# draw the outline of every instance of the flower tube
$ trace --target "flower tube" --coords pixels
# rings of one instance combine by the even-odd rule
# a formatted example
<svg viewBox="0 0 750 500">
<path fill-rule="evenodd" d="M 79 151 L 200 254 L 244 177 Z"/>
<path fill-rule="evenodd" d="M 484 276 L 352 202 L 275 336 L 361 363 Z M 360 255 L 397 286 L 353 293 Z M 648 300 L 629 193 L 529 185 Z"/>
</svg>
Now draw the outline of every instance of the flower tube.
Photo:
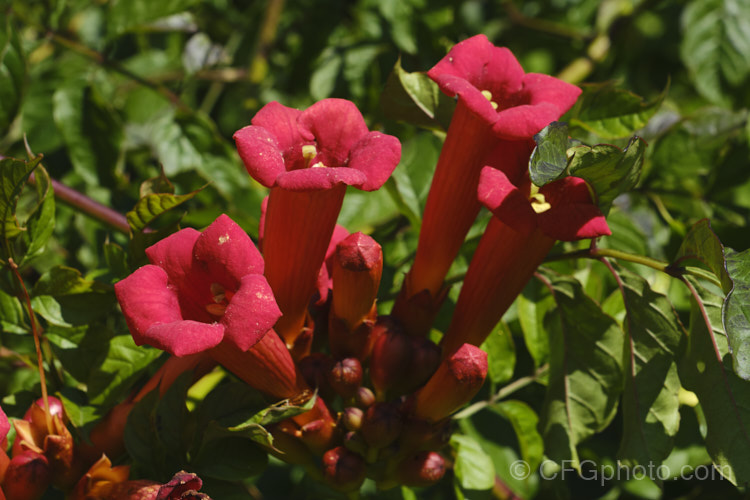
<svg viewBox="0 0 750 500">
<path fill-rule="evenodd" d="M 450 356 L 443 360 L 437 370 L 424 386 L 413 395 L 412 414 L 415 418 L 433 422 L 437 422 L 447 417 L 472 399 L 484 383 L 488 370 L 487 354 L 479 348 L 469 344 L 464 344 Z"/>
<path fill-rule="evenodd" d="M 482 237 L 468 269 L 449 328 L 442 341 L 443 357 L 448 356 L 464 343 L 480 346 L 522 289 L 557 240 L 571 241 L 611 234 L 603 215 L 593 202 L 585 180 L 574 177 L 566 177 L 538 188 L 527 179 L 521 188 L 516 187 L 503 172 L 488 167 L 482 170 L 477 197 L 494 215 Z"/>
<path fill-rule="evenodd" d="M 495 47 L 484 35 L 477 35 L 455 45 L 446 56 L 427 73 L 446 95 L 459 98 L 440 156 L 427 200 L 414 264 L 407 276 L 393 313 L 404 325 L 408 333 L 421 336 L 427 333 L 444 297 L 443 281 L 480 209 L 475 196 L 481 168 L 491 164 L 504 171 L 512 180 L 521 174 L 533 146 L 532 137 L 551 122 L 557 119 L 572 106 L 580 93 L 580 88 L 546 75 L 525 72 L 508 48 Z"/>
<path fill-rule="evenodd" d="M 293 348 L 296 340 L 305 327 L 308 304 L 315 290 L 318 275 L 331 239 L 347 186 L 353 186 L 366 191 L 376 190 L 385 182 L 399 161 L 401 152 L 400 142 L 394 137 L 369 130 L 354 103 L 339 99 L 324 99 L 302 112 L 273 102 L 263 107 L 251 121 L 251 125 L 236 132 L 234 136 L 240 156 L 251 176 L 265 186 L 271 188 L 264 225 L 263 249 L 266 265 L 266 275 L 283 315 L 275 327 L 289 348 Z"/>
</svg>

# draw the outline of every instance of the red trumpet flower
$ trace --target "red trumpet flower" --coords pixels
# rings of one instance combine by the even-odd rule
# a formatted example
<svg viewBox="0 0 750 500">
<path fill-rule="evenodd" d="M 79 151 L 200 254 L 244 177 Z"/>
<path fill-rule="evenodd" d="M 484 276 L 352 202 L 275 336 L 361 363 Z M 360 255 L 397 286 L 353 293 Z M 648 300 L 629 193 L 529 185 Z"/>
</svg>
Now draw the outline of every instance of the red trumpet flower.
<svg viewBox="0 0 750 500">
<path fill-rule="evenodd" d="M 249 125 L 234 134 L 239 153 L 250 175 L 264 186 L 271 188 L 264 226 L 263 252 L 266 259 L 266 274 L 283 314 L 275 328 L 291 348 L 305 326 L 307 305 L 315 290 L 318 274 L 331 239 L 347 185 L 368 191 L 376 190 L 385 182 L 399 161 L 401 151 L 400 142 L 394 137 L 369 130 L 354 103 L 339 99 L 326 99 L 301 112 L 274 102 L 268 104 L 257 113 Z"/>
<path fill-rule="evenodd" d="M 426 204 L 414 265 L 405 279 L 402 291 L 392 313 L 402 321 L 410 334 L 426 335 L 444 295 L 443 281 L 480 209 L 476 194 L 481 168 L 487 165 L 495 166 L 514 179 L 520 174 L 533 147 L 532 137 L 551 122 L 557 119 L 572 106 L 581 92 L 579 88 L 547 75 L 526 73 L 508 49 L 494 46 L 484 35 L 478 35 L 455 45 L 447 55 L 427 73 L 438 84 L 442 91 L 458 101 L 438 162 Z"/>
<path fill-rule="evenodd" d="M 478 190 L 479 200 L 492 211 L 494 216 L 481 239 L 466 275 L 450 326 L 442 341 L 443 355 L 448 356 L 464 343 L 480 346 L 538 267 L 557 239 L 569 241 L 611 234 L 603 215 L 593 202 L 587 185 L 582 178 L 566 177 L 539 188 L 527 181 L 518 189 L 503 172 L 488 167 L 483 169 Z"/>
<path fill-rule="evenodd" d="M 192 229 L 184 229 L 160 241 L 146 250 L 151 264 L 142 267 L 115 285 L 115 291 L 136 344 L 148 344 L 166 351 L 176 356 L 183 356 L 207 350 L 226 340 L 242 351 L 247 350 L 261 339 L 281 315 L 269 286 L 263 275 L 263 259 L 247 234 L 226 215 L 221 215 L 202 233 Z"/>
</svg>

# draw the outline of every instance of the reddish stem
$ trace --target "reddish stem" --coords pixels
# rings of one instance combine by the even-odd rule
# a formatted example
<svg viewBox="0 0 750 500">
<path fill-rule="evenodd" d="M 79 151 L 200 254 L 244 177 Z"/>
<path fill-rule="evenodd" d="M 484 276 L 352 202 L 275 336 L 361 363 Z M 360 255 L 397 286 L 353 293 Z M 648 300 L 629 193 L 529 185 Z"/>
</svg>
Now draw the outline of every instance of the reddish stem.
<svg viewBox="0 0 750 500">
<path fill-rule="evenodd" d="M 130 234 L 130 227 L 125 216 L 120 213 L 53 179 L 50 179 L 54 192 L 56 198 L 70 206 L 79 210 L 85 214 L 90 216 L 125 234 Z M 33 173 L 28 180 L 33 184 L 37 183 Z"/>
<path fill-rule="evenodd" d="M 44 406 L 46 424 L 49 436 L 54 434 L 46 384 L 46 379 L 43 366 L 43 360 L 40 343 L 38 328 L 28 292 L 24 282 L 13 259 L 8 257 L 8 265 L 15 276 L 20 286 L 27 309 L 30 320 L 37 358 L 41 389 Z"/>
</svg>

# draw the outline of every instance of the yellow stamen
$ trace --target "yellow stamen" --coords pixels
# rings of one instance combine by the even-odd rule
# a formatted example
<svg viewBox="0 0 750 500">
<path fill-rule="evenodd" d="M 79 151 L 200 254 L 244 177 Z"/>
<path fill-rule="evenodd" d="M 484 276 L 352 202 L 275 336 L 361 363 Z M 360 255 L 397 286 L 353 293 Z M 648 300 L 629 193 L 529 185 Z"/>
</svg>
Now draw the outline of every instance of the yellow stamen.
<svg viewBox="0 0 750 500">
<path fill-rule="evenodd" d="M 493 97 L 491 92 L 487 90 L 482 90 L 481 93 L 490 103 L 492 105 L 493 109 L 497 110 L 499 106 L 496 102 L 492 101 L 492 97 Z"/>
<path fill-rule="evenodd" d="M 535 213 L 540 214 L 547 211 L 551 209 L 551 205 L 546 200 L 544 195 L 540 193 L 535 193 L 530 196 L 531 206 Z"/>
<path fill-rule="evenodd" d="M 308 161 L 312 160 L 317 154 L 317 151 L 315 145 L 305 145 L 303 146 L 302 147 L 302 154 L 304 158 Z"/>
</svg>

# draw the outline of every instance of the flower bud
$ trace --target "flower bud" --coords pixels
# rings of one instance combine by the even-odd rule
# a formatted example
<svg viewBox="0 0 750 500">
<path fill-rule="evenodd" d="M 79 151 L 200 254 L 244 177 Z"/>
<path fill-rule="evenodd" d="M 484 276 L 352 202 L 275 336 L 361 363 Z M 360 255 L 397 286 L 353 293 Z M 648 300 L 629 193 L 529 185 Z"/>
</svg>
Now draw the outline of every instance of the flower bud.
<svg viewBox="0 0 750 500">
<path fill-rule="evenodd" d="M 49 487 L 51 480 L 51 474 L 48 459 L 43 455 L 29 450 L 25 450 L 12 458 L 7 468 L 2 487 L 6 500 L 37 500 L 41 498 Z"/>
<path fill-rule="evenodd" d="M 355 395 L 362 382 L 362 366 L 357 358 L 346 358 L 335 362 L 328 373 L 328 381 L 335 392 L 339 394 L 342 398 L 348 399 Z"/>
<path fill-rule="evenodd" d="M 333 261 L 333 285 L 332 316 L 344 320 L 350 330 L 356 328 L 363 319 L 370 318 L 380 282 L 383 266 L 383 256 L 381 246 L 372 238 L 359 232 L 350 235 L 341 241 L 337 246 Z"/>
<path fill-rule="evenodd" d="M 487 374 L 487 354 L 479 348 L 470 344 L 465 344 L 451 356 L 443 361 L 428 382 L 414 395 L 413 410 L 414 417 L 436 422 L 445 418 L 471 400 L 481 387 Z"/>
<path fill-rule="evenodd" d="M 385 393 L 400 382 L 402 382 L 409 369 L 412 356 L 412 346 L 410 337 L 404 333 L 390 320 L 386 320 L 382 325 L 384 329 L 374 344 L 370 362 L 370 377 L 379 399 L 384 399 Z"/>
<path fill-rule="evenodd" d="M 362 409 L 355 407 L 348 407 L 343 411 L 342 416 L 342 421 L 344 425 L 348 430 L 352 431 L 356 431 L 361 428 L 364 416 L 364 412 Z"/>
<path fill-rule="evenodd" d="M 352 491 L 358 489 L 365 478 L 366 470 L 365 462 L 361 456 L 348 450 L 343 446 L 339 446 L 326 452 L 323 456 L 323 470 L 326 478 L 334 488 L 344 491 Z"/>
<path fill-rule="evenodd" d="M 355 395 L 355 402 L 358 407 L 366 409 L 376 402 L 375 396 L 370 388 L 364 387 L 360 387 Z"/>
<path fill-rule="evenodd" d="M 445 461 L 442 456 L 435 452 L 425 451 L 409 457 L 400 462 L 396 470 L 396 474 L 398 479 L 401 484 L 412 487 L 424 487 L 432 485 L 441 479 L 444 475 L 446 470 Z"/>
<path fill-rule="evenodd" d="M 394 442 L 399 436 L 401 432 L 403 424 L 403 419 L 399 405 L 395 402 L 389 402 L 385 403 L 376 403 L 368 408 L 365 414 L 365 418 L 360 431 L 368 445 L 375 448 L 383 448 Z"/>
</svg>

